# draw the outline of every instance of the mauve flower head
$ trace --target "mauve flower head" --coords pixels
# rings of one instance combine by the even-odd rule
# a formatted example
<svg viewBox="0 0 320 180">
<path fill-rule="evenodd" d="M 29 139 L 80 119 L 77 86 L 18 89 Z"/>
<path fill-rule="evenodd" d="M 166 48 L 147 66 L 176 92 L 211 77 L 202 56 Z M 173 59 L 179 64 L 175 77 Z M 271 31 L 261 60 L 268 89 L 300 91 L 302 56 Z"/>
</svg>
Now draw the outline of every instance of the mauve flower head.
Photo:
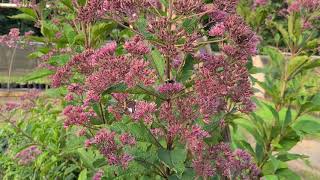
<svg viewBox="0 0 320 180">
<path fill-rule="evenodd" d="M 137 36 L 133 37 L 130 41 L 126 41 L 124 45 L 124 48 L 130 53 L 134 55 L 144 55 L 149 53 L 150 51 L 149 47 L 148 47 L 140 36 Z"/>
<path fill-rule="evenodd" d="M 288 12 L 299 12 L 301 8 L 301 3 L 300 5 L 299 1 L 294 1 L 294 2 L 290 4 L 288 8 Z"/>
<path fill-rule="evenodd" d="M 94 175 L 92 179 L 93 180 L 101 180 L 104 173 L 103 170 L 101 170 L 101 169 L 97 171 Z"/>
<path fill-rule="evenodd" d="M 58 32 L 55 34 L 55 38 L 60 39 L 62 36 L 63 35 L 62 32 Z"/>
<path fill-rule="evenodd" d="M 13 47 L 17 47 L 18 46 L 18 42 L 20 39 L 20 30 L 17 28 L 11 28 L 8 34 L 6 35 L 0 36 L 0 43 L 7 46 L 11 48 Z"/>
<path fill-rule="evenodd" d="M 10 3 L 16 4 L 20 4 L 21 2 L 21 0 L 10 0 Z"/>
<path fill-rule="evenodd" d="M 132 115 L 132 117 L 135 121 L 142 120 L 147 124 L 153 123 L 152 122 L 153 118 L 153 114 L 156 110 L 156 104 L 152 102 L 153 103 L 149 103 L 144 101 L 138 101 L 135 106 L 135 110 Z"/>
<path fill-rule="evenodd" d="M 313 28 L 313 24 L 309 21 L 304 21 L 303 24 L 303 29 L 306 30 Z"/>
<path fill-rule="evenodd" d="M 179 14 L 185 14 L 183 15 L 190 14 L 191 14 L 195 12 L 200 9 L 203 4 L 202 0 L 177 0 L 173 2 L 173 7 L 175 11 Z"/>
<path fill-rule="evenodd" d="M 9 102 L 5 103 L 5 105 L 4 110 L 8 111 L 12 111 L 17 109 L 20 105 L 19 103 L 13 102 Z"/>
<path fill-rule="evenodd" d="M 41 95 L 41 91 L 36 89 L 32 89 L 34 90 L 31 90 L 26 93 L 22 96 L 21 97 L 20 99 L 23 101 L 29 100 L 33 101 L 40 97 Z"/>
<path fill-rule="evenodd" d="M 122 144 L 124 145 L 128 145 L 132 146 L 136 144 L 136 142 L 135 138 L 128 133 L 124 133 L 122 134 L 121 134 L 119 138 Z"/>
<path fill-rule="evenodd" d="M 88 111 L 88 109 L 84 107 L 78 106 L 69 105 L 64 109 L 63 113 L 66 118 L 65 122 L 64 123 L 65 128 L 68 128 L 69 126 L 76 125 L 82 125 L 88 122 L 88 120 L 89 122 L 91 117 L 95 117 L 95 113 L 90 108 Z"/>
<path fill-rule="evenodd" d="M 224 34 L 225 30 L 225 25 L 224 27 L 223 23 L 220 23 L 216 24 L 214 27 L 213 26 L 209 32 L 209 35 L 212 36 L 222 36 Z"/>
<path fill-rule="evenodd" d="M 30 36 L 34 34 L 34 31 L 30 30 L 30 31 L 25 32 L 24 36 Z"/>
<path fill-rule="evenodd" d="M 201 177 L 211 177 L 215 175 L 216 173 L 210 161 L 209 159 L 209 161 L 204 159 L 196 159 L 192 161 L 192 166 L 194 169 L 197 175 Z"/>
<path fill-rule="evenodd" d="M 67 89 L 69 90 L 67 91 L 74 93 L 78 95 L 80 95 L 84 92 L 83 87 L 79 84 L 73 83 L 69 85 Z"/>
<path fill-rule="evenodd" d="M 68 93 L 65 97 L 64 99 L 69 102 L 74 100 L 74 95 L 72 93 Z"/>
<path fill-rule="evenodd" d="M 107 57 L 112 55 L 114 54 L 117 47 L 117 43 L 114 41 L 107 43 L 99 49 L 95 51 L 95 53 L 90 57 L 91 61 L 91 62 L 93 65 L 97 65 L 103 60 Z"/>
<path fill-rule="evenodd" d="M 111 94 L 113 98 L 117 100 L 119 102 L 125 102 L 128 98 L 129 95 L 126 93 L 113 93 Z"/>
<path fill-rule="evenodd" d="M 77 136 L 80 136 L 78 137 L 83 136 L 86 134 L 87 130 L 86 128 L 83 128 L 78 131 L 77 132 Z"/>
<path fill-rule="evenodd" d="M 106 129 L 100 129 L 93 138 L 87 140 L 85 144 L 86 149 L 87 148 L 93 145 L 97 146 L 101 154 L 104 155 L 110 165 L 117 165 L 121 166 L 125 169 L 127 167 L 129 162 L 133 159 L 133 157 L 125 153 L 121 152 L 122 146 L 117 145 L 115 138 L 116 137 L 116 133 L 108 130 Z M 128 135 L 127 138 L 123 138 L 123 140 L 127 141 L 124 143 L 127 145 L 131 145 L 129 144 L 133 143 L 133 139 L 126 139 L 130 137 Z"/>
<path fill-rule="evenodd" d="M 36 146 L 31 146 L 21 151 L 17 154 L 16 154 L 15 158 L 17 159 L 19 164 L 23 165 L 27 165 L 33 162 L 37 157 L 37 156 L 41 154 L 43 152 Z"/>
<path fill-rule="evenodd" d="M 152 85 L 155 81 L 155 71 L 149 67 L 149 62 L 148 62 L 143 59 L 136 59 L 132 60 L 129 67 L 130 67 L 129 72 L 128 71 L 124 79 L 125 83 L 129 86 L 127 87 L 133 87 L 141 83 L 145 86 L 147 86 Z"/>
<path fill-rule="evenodd" d="M 169 95 L 173 95 L 182 91 L 184 87 L 183 84 L 175 82 L 173 83 L 168 82 L 168 83 L 163 84 L 158 87 L 157 90 L 162 94 Z"/>
<path fill-rule="evenodd" d="M 268 4 L 269 2 L 269 0 L 255 0 L 254 5 L 257 6 L 264 6 Z"/>
<path fill-rule="evenodd" d="M 88 0 L 86 3 L 86 5 L 82 7 L 79 7 L 78 11 L 78 15 L 77 19 L 82 22 L 89 23 L 90 23 L 101 17 L 105 12 L 105 10 L 103 6 L 104 2 L 103 0 Z"/>
<path fill-rule="evenodd" d="M 130 161 L 132 161 L 134 159 L 131 155 L 127 154 L 123 154 L 120 160 L 120 164 L 125 170 L 128 166 Z"/>
<path fill-rule="evenodd" d="M 177 55 L 173 60 L 171 64 L 172 64 L 173 68 L 177 68 L 176 69 L 180 68 L 183 62 L 182 58 L 180 57 L 182 56 Z"/>
<path fill-rule="evenodd" d="M 17 28 L 13 28 L 11 29 L 10 30 L 10 31 L 8 35 L 12 37 L 19 37 L 20 33 L 20 30 Z"/>
</svg>

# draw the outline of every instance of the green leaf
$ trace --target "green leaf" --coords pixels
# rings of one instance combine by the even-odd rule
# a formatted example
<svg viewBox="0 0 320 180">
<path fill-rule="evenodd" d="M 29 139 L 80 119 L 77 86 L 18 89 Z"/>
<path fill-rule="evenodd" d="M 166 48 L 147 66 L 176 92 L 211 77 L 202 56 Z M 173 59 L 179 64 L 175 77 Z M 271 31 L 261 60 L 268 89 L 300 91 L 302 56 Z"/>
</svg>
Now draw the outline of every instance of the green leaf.
<svg viewBox="0 0 320 180">
<path fill-rule="evenodd" d="M 297 56 L 289 60 L 288 71 L 288 76 L 291 80 L 297 73 L 299 73 L 303 66 L 309 59 L 309 57 L 307 56 Z"/>
<path fill-rule="evenodd" d="M 64 31 L 63 31 L 65 35 L 66 36 L 68 41 L 70 44 L 74 44 L 76 39 L 77 34 L 74 30 L 72 26 L 69 24 L 64 24 L 64 28 L 63 26 Z"/>
<path fill-rule="evenodd" d="M 155 145 L 156 146 L 161 147 L 157 142 L 156 140 L 151 133 L 143 123 L 144 122 L 140 122 L 138 123 L 134 122 L 129 124 L 128 123 L 129 130 L 132 135 L 137 139 L 137 141 L 150 143 Z"/>
<path fill-rule="evenodd" d="M 196 175 L 194 169 L 190 168 L 186 168 L 183 174 L 182 173 L 182 178 L 180 179 L 185 180 L 194 180 Z"/>
<path fill-rule="evenodd" d="M 155 67 L 158 73 L 162 80 L 163 79 L 164 79 L 165 64 L 165 60 L 161 54 L 158 50 L 153 50 L 151 53 L 152 59 L 152 63 Z"/>
<path fill-rule="evenodd" d="M 161 4 L 163 4 L 167 9 L 169 6 L 168 0 L 160 0 Z"/>
<path fill-rule="evenodd" d="M 265 176 L 264 176 L 260 179 L 265 180 L 279 180 L 279 178 L 275 175 L 267 175 Z"/>
<path fill-rule="evenodd" d="M 303 67 L 304 70 L 312 69 L 320 66 L 320 59 L 315 59 L 317 60 L 312 60 L 306 63 Z"/>
<path fill-rule="evenodd" d="M 277 155 L 277 159 L 278 159 L 285 162 L 285 161 L 289 161 L 299 159 L 303 159 L 308 158 L 308 156 L 299 154 L 294 154 L 286 152 L 282 152 Z"/>
<path fill-rule="evenodd" d="M 263 47 L 262 52 L 267 55 L 270 56 L 271 60 L 275 63 L 273 64 L 280 65 L 280 63 L 284 61 L 285 57 L 284 56 L 281 52 L 281 51 L 273 47 L 269 46 L 265 47 Z"/>
<path fill-rule="evenodd" d="M 286 112 L 285 120 L 284 121 L 282 127 L 282 131 L 284 131 L 287 126 L 291 123 L 292 119 L 291 107 L 289 107 Z"/>
<path fill-rule="evenodd" d="M 234 142 L 238 148 L 247 150 L 251 155 L 255 155 L 255 153 L 251 145 L 247 142 L 245 140 L 235 139 L 235 142 Z"/>
<path fill-rule="evenodd" d="M 274 107 L 268 104 L 263 102 L 263 103 L 269 110 L 272 114 L 276 122 L 279 123 L 280 121 L 279 113 L 278 113 Z"/>
<path fill-rule="evenodd" d="M 291 149 L 293 147 L 300 141 L 300 137 L 290 126 L 286 129 L 286 133 L 285 136 L 280 139 L 279 144 L 280 146 L 281 144 L 281 150 L 285 150 L 287 151 Z"/>
<path fill-rule="evenodd" d="M 183 66 L 181 70 L 178 75 L 177 80 L 180 81 L 184 82 L 188 80 L 192 76 L 193 72 L 194 64 L 196 63 L 192 56 L 189 53 L 186 58 Z"/>
<path fill-rule="evenodd" d="M 43 21 L 45 20 L 41 21 L 41 30 L 42 36 L 43 34 L 46 38 L 53 39 L 55 38 L 55 33 L 59 31 L 59 29 L 56 25 L 49 21 Z"/>
<path fill-rule="evenodd" d="M 12 15 L 14 16 L 9 16 L 9 18 L 14 19 L 24 20 L 29 21 L 34 21 L 32 22 L 36 21 L 36 17 L 35 19 L 34 17 L 29 15 L 30 14 L 20 13 L 22 14 Z"/>
<path fill-rule="evenodd" d="M 182 25 L 186 32 L 190 34 L 192 33 L 197 26 L 198 25 L 198 21 L 196 17 L 195 17 L 191 19 L 188 19 L 184 20 L 183 24 Z"/>
<path fill-rule="evenodd" d="M 26 82 L 39 79 L 46 77 L 49 77 L 47 76 L 54 74 L 53 72 L 47 69 L 36 69 L 38 70 L 34 70 L 32 73 L 28 74 L 23 78 L 22 78 L 21 82 L 22 81 Z"/>
<path fill-rule="evenodd" d="M 101 159 L 97 159 L 97 160 L 93 162 L 93 166 L 96 168 L 98 168 L 108 165 L 107 160 L 106 162 L 106 158 L 99 158 Z"/>
<path fill-rule="evenodd" d="M 259 143 L 257 143 L 256 146 L 255 150 L 256 152 L 256 157 L 258 161 L 258 162 L 262 162 L 264 154 L 265 154 L 263 145 Z"/>
<path fill-rule="evenodd" d="M 73 5 L 71 1 L 72 0 L 60 0 L 60 2 L 70 9 L 73 10 Z"/>
<path fill-rule="evenodd" d="M 281 169 L 276 172 L 276 176 L 277 174 L 279 178 L 280 176 L 280 180 L 301 180 L 301 177 L 300 179 L 299 175 L 287 168 L 285 169 Z"/>
<path fill-rule="evenodd" d="M 88 179 L 87 176 L 87 169 L 84 169 L 84 171 L 83 169 L 79 175 L 78 180 L 87 180 Z"/>
<path fill-rule="evenodd" d="M 112 22 L 100 22 L 102 23 L 98 23 L 92 26 L 91 35 L 91 42 L 94 46 L 98 46 L 103 42 L 104 42 L 107 36 L 111 33 L 114 28 L 115 30 L 116 24 Z"/>
<path fill-rule="evenodd" d="M 147 20 L 145 18 L 141 17 L 137 20 L 136 26 L 137 24 L 137 28 L 139 31 L 140 32 L 144 35 L 144 37 L 148 39 L 152 39 L 153 35 L 146 30 L 147 28 Z"/>
<path fill-rule="evenodd" d="M 293 124 L 293 128 L 296 130 L 306 134 L 313 134 L 320 133 L 320 122 L 316 121 L 317 120 L 313 120 L 303 119 L 305 120 L 300 120 Z"/>
<path fill-rule="evenodd" d="M 78 152 L 79 155 L 81 160 L 86 167 L 91 169 L 93 170 L 94 168 L 93 163 L 94 159 L 93 154 L 91 151 L 87 151 L 83 148 L 79 148 L 77 152 Z"/>
<path fill-rule="evenodd" d="M 60 54 L 62 55 L 57 55 L 50 58 L 48 62 L 49 63 L 55 65 L 61 66 L 66 64 L 69 60 L 70 59 L 70 55 L 68 54 Z"/>
<path fill-rule="evenodd" d="M 20 11 L 31 16 L 36 19 L 37 18 L 37 14 L 35 10 L 31 8 L 21 7 L 23 8 L 18 8 L 19 10 Z"/>
<path fill-rule="evenodd" d="M 185 168 L 184 161 L 185 161 L 187 156 L 187 152 L 185 148 L 181 147 L 174 147 L 176 148 L 170 151 L 162 148 L 158 150 L 158 156 L 159 158 L 165 165 L 174 170 L 180 175 L 184 172 Z"/>
<path fill-rule="evenodd" d="M 33 59 L 39 58 L 45 54 L 40 51 L 36 51 L 28 55 L 28 58 Z"/>
<path fill-rule="evenodd" d="M 282 25 L 276 22 L 272 21 L 269 23 L 276 28 L 281 34 L 287 46 L 291 45 L 290 44 L 290 40 L 289 35 L 288 33 Z"/>
</svg>

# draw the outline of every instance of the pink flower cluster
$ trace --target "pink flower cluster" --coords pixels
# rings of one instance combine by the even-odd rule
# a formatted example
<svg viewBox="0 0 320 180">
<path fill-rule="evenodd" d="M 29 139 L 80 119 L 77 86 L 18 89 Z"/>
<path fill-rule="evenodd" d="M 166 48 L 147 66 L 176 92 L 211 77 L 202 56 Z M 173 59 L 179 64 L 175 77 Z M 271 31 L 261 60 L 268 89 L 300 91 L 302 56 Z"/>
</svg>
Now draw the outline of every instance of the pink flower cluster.
<svg viewBox="0 0 320 180">
<path fill-rule="evenodd" d="M 153 114 L 156 110 L 156 104 L 154 103 L 150 103 L 142 101 L 138 102 L 137 102 L 135 106 L 135 110 L 132 115 L 132 118 L 137 121 L 139 120 L 143 120 L 146 124 L 151 124 L 153 119 Z"/>
<path fill-rule="evenodd" d="M 124 83 L 129 87 L 133 87 L 140 83 L 145 86 L 150 85 L 154 83 L 154 70 L 150 69 L 148 62 L 141 58 L 129 56 L 115 56 L 114 53 L 116 49 L 116 42 L 111 42 L 99 49 L 94 51 L 92 50 L 87 50 L 80 54 L 76 55 L 65 65 L 58 68 L 55 74 L 52 78 L 52 86 L 57 87 L 67 83 L 75 72 L 83 74 L 85 77 L 85 83 L 80 85 L 82 90 L 82 92 L 76 95 L 80 95 L 83 91 L 85 94 L 84 105 L 87 106 L 91 102 L 95 102 L 99 101 L 101 93 L 110 87 L 117 84 Z M 74 96 L 70 94 L 65 98 L 68 100 L 73 100 Z"/>
<path fill-rule="evenodd" d="M 69 105 L 64 109 L 63 113 L 66 117 L 67 118 L 64 123 L 64 125 L 66 128 L 72 125 L 84 125 L 89 122 L 90 122 L 90 118 L 96 117 L 95 116 L 95 114 L 93 110 L 91 109 L 87 110 L 89 109 L 85 107 Z"/>
<path fill-rule="evenodd" d="M 268 4 L 269 2 L 269 0 L 255 0 L 254 2 L 254 6 L 264 6 Z"/>
<path fill-rule="evenodd" d="M 149 53 L 150 51 L 149 47 L 145 44 L 140 36 L 136 36 L 132 38 L 132 40 L 125 42 L 124 47 L 129 53 L 136 55 L 144 55 Z"/>
<path fill-rule="evenodd" d="M 23 165 L 27 165 L 33 162 L 42 152 L 37 146 L 31 146 L 23 150 L 17 154 L 16 154 L 15 158 L 17 159 L 19 164 Z"/>
<path fill-rule="evenodd" d="M 133 157 L 128 154 L 122 152 L 121 150 L 123 146 L 131 145 L 129 146 L 131 146 L 135 144 L 135 139 L 131 136 L 128 134 L 124 134 L 120 135 L 120 139 L 121 145 L 118 145 L 115 138 L 116 134 L 115 132 L 111 132 L 105 129 L 100 129 L 93 138 L 87 140 L 86 143 L 86 147 L 89 147 L 95 145 L 99 149 L 100 153 L 106 157 L 110 165 L 120 165 L 125 168 L 127 167 L 129 163 L 133 158 Z"/>
<path fill-rule="evenodd" d="M 19 109 L 27 111 L 32 110 L 35 106 L 38 98 L 41 97 L 41 94 L 39 90 L 30 90 L 30 91 L 26 93 L 22 96 L 21 97 L 19 102 L 7 102 L 3 105 L 4 104 L 0 104 L 0 113 L 9 113 L 11 112 Z"/>
<path fill-rule="evenodd" d="M 296 0 L 292 2 L 289 6 L 287 10 L 289 12 L 300 12 L 301 9 L 305 9 L 305 10 L 313 12 L 313 11 L 318 10 L 320 9 L 320 1 L 316 0 Z"/>
<path fill-rule="evenodd" d="M 183 84 L 174 82 L 175 83 L 166 83 L 158 87 L 158 91 L 162 94 L 169 95 L 167 96 L 173 95 L 182 91 L 184 87 Z"/>
<path fill-rule="evenodd" d="M 243 179 L 258 179 L 260 172 L 258 168 L 252 160 L 250 155 L 246 152 L 242 150 L 237 150 L 233 153 L 229 145 L 222 143 L 208 148 L 208 153 L 202 156 L 197 156 L 193 162 L 193 166 L 196 172 L 200 176 L 205 177 L 209 177 L 213 176 L 217 173 L 229 178 L 232 174 L 232 177 Z"/>
<path fill-rule="evenodd" d="M 100 0 L 88 0 L 86 3 L 86 5 L 82 7 L 77 4 L 77 2 L 73 1 L 75 6 L 78 7 L 78 20 L 81 22 L 90 23 L 94 21 L 100 17 L 104 15 L 105 11 L 103 4 L 104 4 L 104 1 Z"/>
<path fill-rule="evenodd" d="M 203 1 L 201 0 L 176 0 L 175 2 L 174 0 L 173 6 L 174 10 L 180 15 L 182 14 L 186 15 L 187 14 L 191 14 L 195 12 L 199 12 L 201 8 L 203 5 Z"/>
<path fill-rule="evenodd" d="M 209 30 L 209 35 L 212 36 L 222 36 L 224 34 L 225 30 L 225 26 L 222 24 L 224 23 L 220 23 L 211 28 L 210 32 Z"/>
<path fill-rule="evenodd" d="M 101 180 L 104 173 L 103 170 L 98 170 L 94 175 L 92 179 L 93 180 Z"/>
<path fill-rule="evenodd" d="M 3 44 L 11 48 L 16 46 L 18 42 L 20 39 L 20 30 L 17 28 L 13 28 L 9 30 L 11 31 L 6 35 L 0 36 L 0 44 Z"/>
</svg>

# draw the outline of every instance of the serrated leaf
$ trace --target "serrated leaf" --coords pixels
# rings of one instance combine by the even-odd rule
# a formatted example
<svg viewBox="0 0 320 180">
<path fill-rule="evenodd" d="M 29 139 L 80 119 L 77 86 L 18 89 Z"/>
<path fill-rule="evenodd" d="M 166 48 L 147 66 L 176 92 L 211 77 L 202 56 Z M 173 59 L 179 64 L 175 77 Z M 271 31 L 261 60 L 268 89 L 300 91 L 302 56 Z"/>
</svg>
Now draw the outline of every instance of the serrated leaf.
<svg viewBox="0 0 320 180">
<path fill-rule="evenodd" d="M 165 64 L 165 60 L 161 54 L 158 50 L 153 50 L 151 53 L 152 59 L 152 63 L 155 67 L 155 69 L 156 69 L 158 73 L 162 80 L 163 79 L 164 79 Z"/>
<path fill-rule="evenodd" d="M 79 148 L 77 151 L 81 160 L 87 168 L 94 169 L 93 162 L 94 158 L 92 154 L 93 153 L 91 153 L 87 151 L 83 148 Z"/>
<path fill-rule="evenodd" d="M 192 76 L 193 72 L 194 64 L 196 63 L 192 56 L 191 55 L 187 55 L 186 59 L 185 60 L 184 64 L 181 70 L 178 75 L 177 80 L 180 81 L 184 82 L 188 80 Z"/>
<path fill-rule="evenodd" d="M 286 127 L 290 124 L 292 120 L 292 116 L 291 107 L 289 107 L 286 112 L 286 114 L 282 127 L 282 131 L 284 131 Z"/>
<path fill-rule="evenodd" d="M 184 172 L 185 168 L 184 161 L 186 160 L 187 154 L 186 149 L 184 148 L 176 147 L 176 148 L 170 151 L 171 150 L 162 149 L 161 147 L 158 151 L 158 156 L 160 160 L 170 168 L 174 170 L 180 175 Z"/>
<path fill-rule="evenodd" d="M 182 25 L 186 32 L 190 34 L 193 32 L 196 27 L 197 27 L 198 23 L 197 19 L 195 17 L 191 19 L 188 19 L 184 20 L 183 24 Z"/>
<path fill-rule="evenodd" d="M 320 133 L 320 122 L 314 120 L 302 119 L 304 120 L 300 120 L 293 124 L 293 128 L 298 131 L 308 134 L 313 134 Z"/>
<path fill-rule="evenodd" d="M 288 69 L 288 77 L 293 78 L 295 74 L 299 73 L 302 68 L 304 64 L 306 64 L 309 59 L 309 57 L 307 56 L 297 56 L 289 60 Z"/>
</svg>

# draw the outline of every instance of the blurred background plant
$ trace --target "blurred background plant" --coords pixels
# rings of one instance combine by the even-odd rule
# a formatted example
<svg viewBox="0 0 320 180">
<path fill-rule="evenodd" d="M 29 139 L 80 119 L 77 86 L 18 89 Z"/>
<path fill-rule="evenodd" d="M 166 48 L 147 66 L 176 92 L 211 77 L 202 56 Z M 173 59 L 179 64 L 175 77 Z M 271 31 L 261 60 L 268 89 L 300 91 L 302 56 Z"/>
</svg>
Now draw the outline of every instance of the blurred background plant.
<svg viewBox="0 0 320 180">
<path fill-rule="evenodd" d="M 242 147 L 248 149 L 256 157 L 258 164 L 264 175 L 271 179 L 300 179 L 292 170 L 289 170 L 286 162 L 297 159 L 304 159 L 308 157 L 301 154 L 294 154 L 290 152 L 295 145 L 306 137 L 320 133 L 320 123 L 318 118 L 313 117 L 320 109 L 319 68 L 320 64 L 319 51 L 319 26 L 320 2 L 311 0 L 281 1 L 242 1 L 238 10 L 244 17 L 249 24 L 259 33 L 263 40 L 260 46 L 260 53 L 265 56 L 264 67 L 252 67 L 250 71 L 254 74 L 259 73 L 263 76 L 263 81 L 256 79 L 252 76 L 253 83 L 258 84 L 265 94 L 265 99 L 256 99 L 258 110 L 247 117 L 237 122 L 243 127 L 252 135 L 254 142 L 249 142 L 244 139 L 242 141 L 234 141 L 238 147 Z M 236 134 L 233 138 L 238 139 L 242 135 Z"/>
<path fill-rule="evenodd" d="M 78 148 L 82 147 L 82 144 L 84 140 L 65 130 L 62 125 L 62 120 L 60 116 L 61 108 L 59 100 L 51 100 L 47 97 L 41 96 L 39 91 L 33 90 L 23 96 L 19 101 L 11 102 L 7 102 L 0 105 L 0 118 L 2 122 L 0 132 L 0 179 L 38 179 L 45 178 L 50 179 L 54 178 L 75 179 L 84 167 L 83 163 L 79 155 Z"/>
</svg>

